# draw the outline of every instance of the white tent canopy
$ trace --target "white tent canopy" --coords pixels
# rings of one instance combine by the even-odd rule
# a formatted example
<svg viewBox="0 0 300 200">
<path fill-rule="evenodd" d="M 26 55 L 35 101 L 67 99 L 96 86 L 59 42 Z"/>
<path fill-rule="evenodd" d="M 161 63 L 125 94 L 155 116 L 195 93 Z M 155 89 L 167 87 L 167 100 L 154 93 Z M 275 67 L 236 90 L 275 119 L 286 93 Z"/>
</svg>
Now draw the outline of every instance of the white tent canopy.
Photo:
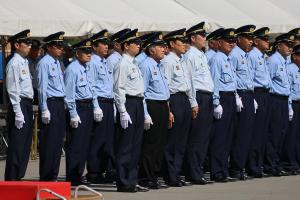
<svg viewBox="0 0 300 200">
<path fill-rule="evenodd" d="M 33 36 L 45 36 L 54 32 L 62 30 L 66 32 L 66 36 L 81 36 L 90 33 L 94 33 L 102 29 L 107 29 L 111 32 L 115 32 L 123 28 L 139 28 L 140 31 L 151 31 L 156 30 L 169 31 L 185 27 L 189 27 L 201 21 L 205 21 L 207 25 L 208 30 L 211 31 L 219 27 L 231 27 L 235 28 L 247 24 L 254 24 L 258 27 L 269 26 L 274 33 L 285 32 L 289 30 L 300 26 L 300 1 L 290 0 L 211 0 L 207 1 L 199 0 L 110 0 L 108 1 L 98 0 L 28 0 L 24 1 L 14 0 L 0 0 L 0 35 L 12 35 L 22 30 L 29 28 Z"/>
</svg>

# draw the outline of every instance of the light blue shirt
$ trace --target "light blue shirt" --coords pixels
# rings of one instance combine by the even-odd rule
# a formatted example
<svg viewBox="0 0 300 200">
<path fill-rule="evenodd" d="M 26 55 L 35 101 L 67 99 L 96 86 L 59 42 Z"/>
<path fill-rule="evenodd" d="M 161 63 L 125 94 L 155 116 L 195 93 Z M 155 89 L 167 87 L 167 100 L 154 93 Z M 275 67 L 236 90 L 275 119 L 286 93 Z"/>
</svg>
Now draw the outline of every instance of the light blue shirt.
<svg viewBox="0 0 300 200">
<path fill-rule="evenodd" d="M 138 55 L 137 55 L 135 59 L 137 63 L 137 64 L 139 67 L 141 63 L 148 57 L 146 53 L 143 51 Z"/>
<path fill-rule="evenodd" d="M 175 53 L 171 51 L 161 62 L 162 65 L 165 72 L 166 77 L 167 77 L 170 94 L 174 94 L 178 92 L 182 92 L 186 93 L 189 99 L 192 108 L 198 106 L 197 102 L 193 93 L 191 85 L 190 76 L 186 67 L 182 61 Z"/>
<path fill-rule="evenodd" d="M 140 66 L 139 65 L 142 75 L 144 81 L 145 93 L 144 92 L 145 99 L 156 100 L 168 100 L 170 96 L 167 80 L 163 69 L 161 65 L 162 64 L 157 63 L 153 58 L 147 56 L 146 60 L 144 60 Z M 145 109 L 145 115 L 149 113 L 148 112 L 146 108 Z"/>
<path fill-rule="evenodd" d="M 209 63 L 210 60 L 217 52 L 212 49 L 208 49 L 208 50 L 205 54 Z"/>
<path fill-rule="evenodd" d="M 252 90 L 254 89 L 253 84 L 253 72 L 250 68 L 247 58 L 247 53 L 241 49 L 241 48 L 236 45 L 231 52 L 229 56 L 232 66 L 235 70 L 237 79 L 237 89 L 246 90 Z"/>
<path fill-rule="evenodd" d="M 209 63 L 211 71 L 212 78 L 214 82 L 214 86 L 213 101 L 214 105 L 219 105 L 220 103 L 219 101 L 220 97 L 219 92 L 222 91 L 230 91 L 235 92 L 237 88 L 236 77 L 235 71 L 232 65 L 231 66 L 230 58 L 222 52 L 218 51 L 215 56 L 211 59 Z"/>
<path fill-rule="evenodd" d="M 214 85 L 213 82 L 210 71 L 210 67 L 209 67 L 207 59 L 204 53 L 193 46 L 190 46 L 190 48 L 186 53 L 184 57 L 184 61 L 185 65 L 191 74 L 192 80 L 192 85 L 195 92 L 199 90 L 211 92 L 213 92 Z"/>
<path fill-rule="evenodd" d="M 248 57 L 248 62 L 250 66 L 251 70 L 253 70 L 254 75 L 253 82 L 254 87 L 257 87 L 270 88 L 271 83 L 270 74 L 268 70 L 267 62 L 267 58 L 268 58 L 266 54 L 261 52 L 260 50 L 255 47 L 249 52 Z"/>
<path fill-rule="evenodd" d="M 41 110 L 43 111 L 48 110 L 47 103 L 47 98 L 52 97 L 64 97 L 65 95 L 65 90 L 63 74 L 61 68 L 59 60 L 54 58 L 48 54 L 47 54 L 38 62 L 37 67 L 37 86 L 39 98 L 39 102 Z"/>
<path fill-rule="evenodd" d="M 121 113 L 126 112 L 125 101 L 126 103 L 126 95 L 134 96 L 139 97 L 143 97 L 144 95 L 144 84 L 141 72 L 134 59 L 134 57 L 124 53 L 121 60 L 117 66 L 116 67 L 114 74 L 114 86 L 115 102 L 116 106 Z"/>
<path fill-rule="evenodd" d="M 66 95 L 65 100 L 68 109 L 70 113 L 71 118 L 72 118 L 78 115 L 77 113 L 76 106 L 76 100 L 91 99 L 93 99 L 93 103 L 94 107 L 95 108 L 99 107 L 98 103 L 97 98 L 93 91 L 94 79 L 93 80 L 94 75 L 94 71 L 87 65 L 83 65 L 76 59 L 71 63 L 69 64 L 65 71 L 65 77 L 64 75 L 65 81 Z"/>
<path fill-rule="evenodd" d="M 291 92 L 289 96 L 289 107 L 291 108 L 292 101 L 295 100 L 300 100 L 300 70 L 298 66 L 294 63 L 292 63 L 287 66 L 288 76 L 290 84 L 290 92 Z"/>
<path fill-rule="evenodd" d="M 111 70 L 114 74 L 114 71 L 117 65 L 118 65 L 122 58 L 122 55 L 116 51 L 114 51 L 107 59 L 107 64 L 110 72 Z"/>
<path fill-rule="evenodd" d="M 20 105 L 21 97 L 23 97 L 33 99 L 33 91 L 31 75 L 29 70 L 28 61 L 28 60 L 22 57 L 22 56 L 15 52 L 13 57 L 11 58 L 6 67 L 6 84 L 7 90 L 11 104 L 12 104 L 14 112 L 22 112 Z"/>
<path fill-rule="evenodd" d="M 268 59 L 267 64 L 269 69 L 271 81 L 271 93 L 277 94 L 280 95 L 289 96 L 290 92 L 290 84 L 288 79 L 287 68 L 287 60 L 277 51 Z"/>
<path fill-rule="evenodd" d="M 112 98 L 113 98 L 113 78 L 112 69 L 108 67 L 106 59 L 99 56 L 95 54 L 93 54 L 91 60 L 88 64 L 94 71 L 95 78 L 94 87 L 94 91 L 97 97 Z"/>
</svg>

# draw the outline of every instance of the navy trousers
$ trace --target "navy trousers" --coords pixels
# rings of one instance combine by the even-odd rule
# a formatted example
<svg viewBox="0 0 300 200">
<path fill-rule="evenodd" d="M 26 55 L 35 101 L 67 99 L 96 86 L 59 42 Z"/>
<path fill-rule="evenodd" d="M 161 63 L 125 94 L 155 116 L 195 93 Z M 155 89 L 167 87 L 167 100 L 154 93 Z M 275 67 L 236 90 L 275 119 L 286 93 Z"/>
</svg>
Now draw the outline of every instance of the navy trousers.
<svg viewBox="0 0 300 200">
<path fill-rule="evenodd" d="M 293 118 L 291 122 L 289 122 L 289 127 L 286 136 L 284 140 L 283 149 L 281 157 L 281 164 L 285 171 L 295 171 L 299 169 L 299 167 L 297 161 L 297 149 L 299 149 L 297 142 L 298 139 L 299 141 L 300 129 L 300 101 L 293 101 L 292 104 L 292 108 L 294 112 Z"/>
<path fill-rule="evenodd" d="M 235 126 L 236 114 L 236 103 L 235 96 L 234 92 L 220 92 L 220 103 L 223 108 L 223 114 L 221 119 L 214 121 L 214 129 L 210 144 L 210 148 L 211 172 L 211 178 L 222 177 L 226 177 L 229 175 L 228 172 L 229 163 L 228 162 L 231 145 Z"/>
<path fill-rule="evenodd" d="M 186 150 L 186 166 L 185 164 L 186 179 L 192 181 L 197 181 L 204 177 L 203 163 L 204 163 L 206 156 L 212 129 L 213 121 L 213 102 L 212 93 L 207 92 L 203 92 L 197 91 L 196 96 L 197 102 L 199 107 L 199 111 L 196 119 L 193 119 L 192 121 L 189 135 Z"/>
<path fill-rule="evenodd" d="M 41 123 L 41 132 L 39 136 L 40 143 L 39 147 L 40 163 L 39 169 L 40 175 L 40 181 L 56 181 L 59 171 L 61 156 L 66 129 L 65 128 L 65 122 L 66 114 L 65 116 L 64 97 L 59 97 L 57 98 L 53 97 L 47 99 L 47 103 L 48 109 L 51 115 L 51 119 L 49 124 L 45 124 Z"/>
<path fill-rule="evenodd" d="M 267 90 L 265 91 L 255 91 L 254 94 L 255 100 L 257 101 L 258 105 L 259 106 L 257 112 L 256 110 L 255 118 L 253 134 L 248 159 L 248 163 L 247 170 L 249 174 L 258 174 L 262 173 L 263 167 L 264 155 L 268 132 L 270 113 L 270 95 L 268 91 Z"/>
<path fill-rule="evenodd" d="M 191 107 L 187 95 L 179 92 L 171 95 L 170 100 L 170 109 L 174 116 L 175 121 L 172 128 L 168 130 L 167 138 L 167 142 L 166 147 L 164 153 L 164 161 L 163 174 L 165 181 L 171 183 L 178 182 L 180 177 L 180 172 L 182 168 L 183 161 L 186 148 L 187 140 L 192 117 Z"/>
<path fill-rule="evenodd" d="M 288 98 L 287 96 L 283 96 L 272 94 L 271 95 L 271 112 L 269 128 L 268 139 L 266 149 L 264 168 L 264 172 L 265 171 L 269 173 L 272 172 L 276 172 L 282 170 L 282 166 L 280 164 L 280 159 L 282 151 L 283 143 L 284 140 L 287 132 L 288 124 Z"/>
<path fill-rule="evenodd" d="M 87 162 L 87 170 L 88 172 L 87 177 L 95 178 L 99 176 L 107 170 L 107 166 L 110 160 L 114 160 L 114 116 L 113 99 L 99 99 L 99 105 L 103 112 L 103 118 L 101 122 L 94 122 L 94 127 L 93 134 L 89 149 L 89 154 Z"/>
<path fill-rule="evenodd" d="M 93 114 L 93 105 L 92 100 L 83 100 L 81 101 L 76 101 L 76 109 L 81 121 L 77 128 L 71 128 L 67 133 L 67 140 L 66 163 L 66 172 L 67 180 L 73 182 L 80 181 L 83 173 L 85 169 L 85 165 L 87 160 L 89 147 L 92 134 L 94 117 Z"/>
<path fill-rule="evenodd" d="M 144 132 L 144 136 L 141 154 L 139 172 L 139 181 L 157 181 L 159 171 L 161 167 L 163 156 L 165 146 L 167 137 L 168 129 L 169 109 L 167 101 L 151 100 L 147 100 L 147 108 L 148 112 L 152 119 L 153 123 L 150 129 Z"/>
<path fill-rule="evenodd" d="M 140 156 L 141 149 L 143 137 L 144 121 L 144 115 L 143 102 L 142 98 L 136 97 L 126 96 L 126 101 L 125 106 L 127 111 L 130 116 L 132 124 L 130 122 L 128 128 L 124 129 L 120 126 L 120 117 L 118 113 L 117 118 L 117 122 L 119 126 L 119 130 L 117 131 L 116 142 L 116 150 L 115 150 L 117 178 L 117 187 L 133 187 L 137 184 L 138 176 L 138 164 Z"/>
<path fill-rule="evenodd" d="M 22 179 L 25 175 L 26 170 L 29 159 L 31 145 L 32 141 L 33 131 L 32 127 L 33 123 L 33 106 L 32 108 L 33 99 L 21 98 L 20 104 L 22 112 L 24 117 L 25 122 L 20 130 L 15 127 L 15 114 L 13 108 L 11 104 L 9 104 L 8 109 L 7 119 L 8 125 L 8 146 L 6 163 L 5 172 L 5 181 L 17 181 Z"/>
<path fill-rule="evenodd" d="M 254 95 L 252 91 L 245 92 L 237 92 L 242 100 L 243 104 L 243 108 L 241 112 L 237 113 L 237 122 L 236 127 L 233 138 L 230 156 L 230 174 L 234 176 L 234 175 L 238 175 L 245 170 L 246 164 L 251 143 L 253 132 L 253 128 L 255 116 L 254 109 Z"/>
</svg>

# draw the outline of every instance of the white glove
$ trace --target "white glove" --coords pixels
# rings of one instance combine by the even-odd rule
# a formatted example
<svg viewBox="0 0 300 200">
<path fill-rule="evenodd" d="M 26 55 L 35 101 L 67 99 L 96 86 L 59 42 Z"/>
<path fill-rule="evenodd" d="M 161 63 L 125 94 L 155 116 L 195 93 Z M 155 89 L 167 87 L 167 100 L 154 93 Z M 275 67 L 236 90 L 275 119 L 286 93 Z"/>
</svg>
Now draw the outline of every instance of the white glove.
<svg viewBox="0 0 300 200">
<path fill-rule="evenodd" d="M 258 104 L 256 100 L 254 98 L 254 111 L 255 115 L 258 108 Z"/>
<path fill-rule="evenodd" d="M 243 103 L 242 102 L 241 97 L 239 97 L 239 95 L 234 96 L 236 97 L 236 100 L 237 112 L 241 112 L 243 107 Z"/>
<path fill-rule="evenodd" d="M 46 111 L 42 111 L 41 117 L 42 119 L 42 123 L 47 124 L 51 123 L 50 122 L 51 117 L 49 116 L 51 116 L 49 110 L 44 110 Z"/>
<path fill-rule="evenodd" d="M 292 121 L 294 112 L 293 113 L 293 109 L 289 109 L 289 121 Z"/>
<path fill-rule="evenodd" d="M 223 109 L 221 105 L 220 104 L 214 108 L 214 117 L 217 119 L 221 119 L 223 113 Z"/>
<path fill-rule="evenodd" d="M 120 113 L 120 122 L 123 129 L 129 128 L 128 127 L 128 121 L 131 125 L 132 123 L 131 119 L 129 115 L 126 111 L 122 113 Z"/>
<path fill-rule="evenodd" d="M 94 112 L 93 110 L 94 114 L 94 120 L 97 122 L 101 122 L 103 117 L 103 112 L 101 108 L 94 108 Z"/>
<path fill-rule="evenodd" d="M 24 116 L 22 112 L 19 112 L 15 113 L 15 125 L 17 129 L 21 129 L 22 128 L 24 123 L 25 123 Z"/>
<path fill-rule="evenodd" d="M 81 123 L 81 122 L 80 118 L 77 114 L 76 116 L 70 119 L 70 125 L 72 128 L 76 128 L 79 126 L 77 125 Z"/>
<path fill-rule="evenodd" d="M 114 123 L 116 123 L 117 119 L 116 121 L 116 116 L 117 110 L 115 105 L 115 103 L 113 107 L 114 111 Z"/>
<path fill-rule="evenodd" d="M 145 116 L 144 125 L 144 130 L 147 130 L 145 131 L 149 130 L 151 125 L 153 125 L 153 122 L 151 117 L 149 116 L 151 115 L 147 115 Z"/>
</svg>

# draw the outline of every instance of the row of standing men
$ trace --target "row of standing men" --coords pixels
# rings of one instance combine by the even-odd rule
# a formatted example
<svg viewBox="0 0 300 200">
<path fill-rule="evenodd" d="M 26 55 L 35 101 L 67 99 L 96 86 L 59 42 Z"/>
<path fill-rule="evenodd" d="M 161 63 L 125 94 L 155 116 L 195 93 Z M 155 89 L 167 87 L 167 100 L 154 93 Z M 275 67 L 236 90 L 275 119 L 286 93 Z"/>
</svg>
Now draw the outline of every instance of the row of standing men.
<svg viewBox="0 0 300 200">
<path fill-rule="evenodd" d="M 206 36 L 205 23 L 201 22 L 187 30 L 181 29 L 163 35 L 159 32 L 138 36 L 137 30 L 124 29 L 109 37 L 106 29 L 72 46 L 76 55 L 63 73 L 59 60 L 64 50 L 64 32 L 54 33 L 43 39 L 45 46 L 45 55 L 37 62 L 36 75 L 41 124 L 41 131 L 39 135 L 40 165 L 40 181 L 56 181 L 59 172 L 60 158 L 66 131 L 66 179 L 74 185 L 103 182 L 103 172 L 109 173 L 115 166 L 117 190 L 121 192 L 147 191 L 146 188 L 157 189 L 163 186 L 157 179 L 162 176 L 166 185 L 176 187 L 193 184 L 207 184 L 213 181 L 220 182 L 249 179 L 247 174 L 257 178 L 263 177 L 266 173 L 275 176 L 298 174 L 300 157 L 299 143 L 300 97 L 300 45 L 300 30 L 296 29 L 276 37 L 273 54 L 269 57 L 265 53 L 269 48 L 269 28 L 265 27 L 255 30 L 255 25 L 248 25 L 235 29 L 219 29 Z M 9 38 L 14 54 L 6 68 L 6 84 L 10 102 L 8 109 L 8 117 L 9 143 L 5 174 L 5 180 L 20 180 L 24 177 L 29 157 L 32 134 L 32 109 L 33 87 L 26 57 L 31 49 L 30 30 L 25 30 Z M 204 162 L 208 155 L 210 166 L 210 182 L 204 175 Z M 108 56 L 108 43 L 113 43 L 114 52 Z M 205 53 L 206 38 L 210 49 Z M 87 174 L 82 176 L 86 167 Z"/>
</svg>

